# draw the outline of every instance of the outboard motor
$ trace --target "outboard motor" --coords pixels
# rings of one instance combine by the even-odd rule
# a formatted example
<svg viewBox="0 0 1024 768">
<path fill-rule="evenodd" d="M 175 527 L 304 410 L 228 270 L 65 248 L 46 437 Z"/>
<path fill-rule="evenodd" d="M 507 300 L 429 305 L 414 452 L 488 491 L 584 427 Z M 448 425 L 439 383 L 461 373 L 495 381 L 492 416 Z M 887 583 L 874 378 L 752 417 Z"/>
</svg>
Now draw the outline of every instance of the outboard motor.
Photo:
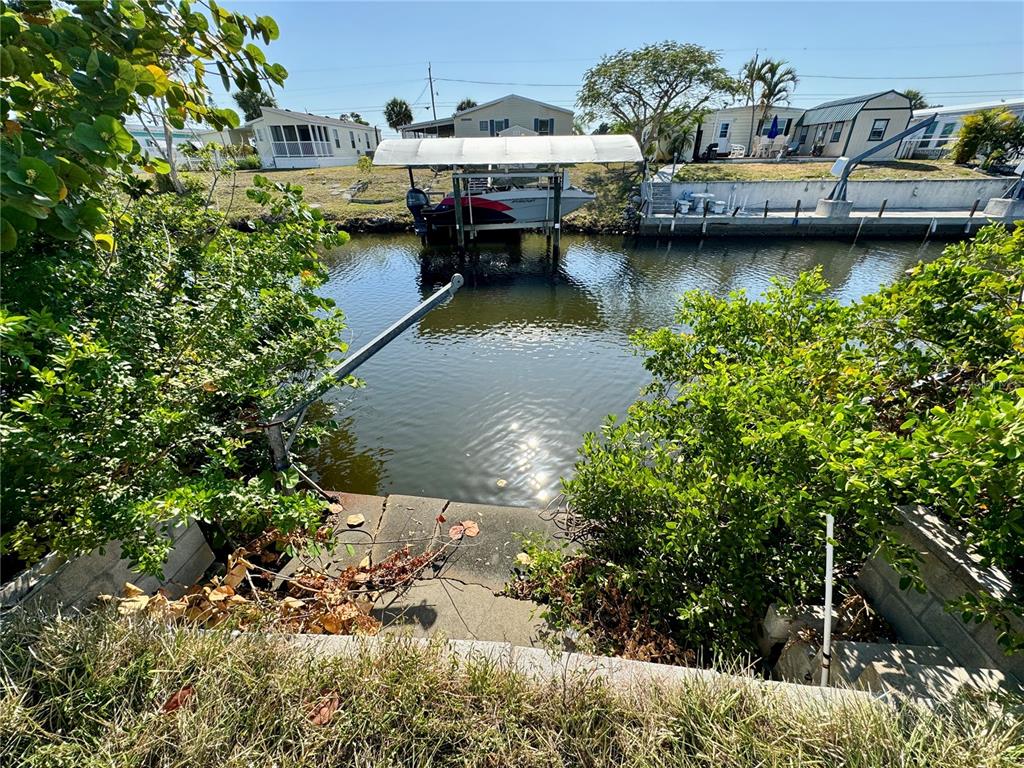
<svg viewBox="0 0 1024 768">
<path fill-rule="evenodd" d="M 413 215 L 414 221 L 414 229 L 417 235 L 424 237 L 426 236 L 428 229 L 427 221 L 422 214 L 423 209 L 429 206 L 429 196 L 422 190 L 416 187 L 412 187 L 407 191 L 406 200 L 407 207 Z"/>
</svg>

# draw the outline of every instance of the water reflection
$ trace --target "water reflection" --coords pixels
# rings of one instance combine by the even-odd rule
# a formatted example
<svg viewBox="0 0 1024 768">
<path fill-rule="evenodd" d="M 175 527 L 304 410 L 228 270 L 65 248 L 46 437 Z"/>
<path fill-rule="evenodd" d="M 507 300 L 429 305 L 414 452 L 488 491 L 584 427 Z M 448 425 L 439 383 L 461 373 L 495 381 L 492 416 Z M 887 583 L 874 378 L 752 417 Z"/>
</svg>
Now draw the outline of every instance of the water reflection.
<svg viewBox="0 0 1024 768">
<path fill-rule="evenodd" d="M 772 277 L 790 278 L 820 264 L 835 296 L 847 302 L 890 282 L 918 260 L 934 257 L 941 248 L 902 242 L 858 245 L 812 241 L 647 242 L 637 245 L 620 237 L 566 237 L 557 263 L 545 255 L 543 237 L 525 236 L 521 249 L 490 245 L 477 260 L 457 261 L 442 252 L 423 254 L 418 239 L 409 236 L 357 237 L 329 257 L 331 279 L 324 289 L 347 312 L 353 345 L 363 343 L 460 270 L 468 281 L 453 301 L 431 313 L 359 370 L 368 387 L 328 397 L 344 425 L 311 459 L 327 485 L 356 492 L 401 492 L 498 503 L 538 504 L 557 493 L 561 476 L 570 472 L 583 433 L 598 428 L 608 413 L 622 413 L 648 379 L 627 338 L 635 329 L 671 324 L 679 296 L 692 288 L 722 294 L 741 289 L 756 296 L 768 288 Z"/>
</svg>

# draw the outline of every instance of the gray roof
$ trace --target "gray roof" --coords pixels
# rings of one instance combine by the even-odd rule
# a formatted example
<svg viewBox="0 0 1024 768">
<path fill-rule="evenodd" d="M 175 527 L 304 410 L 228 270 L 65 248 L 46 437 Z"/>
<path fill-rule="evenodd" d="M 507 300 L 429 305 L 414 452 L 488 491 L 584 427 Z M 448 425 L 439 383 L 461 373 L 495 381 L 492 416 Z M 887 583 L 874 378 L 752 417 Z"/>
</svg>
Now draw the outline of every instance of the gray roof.
<svg viewBox="0 0 1024 768">
<path fill-rule="evenodd" d="M 888 90 L 865 95 L 846 98 L 823 103 L 807 111 L 803 118 L 802 125 L 809 125 L 850 120 L 856 116 L 868 101 L 892 91 Z"/>
</svg>

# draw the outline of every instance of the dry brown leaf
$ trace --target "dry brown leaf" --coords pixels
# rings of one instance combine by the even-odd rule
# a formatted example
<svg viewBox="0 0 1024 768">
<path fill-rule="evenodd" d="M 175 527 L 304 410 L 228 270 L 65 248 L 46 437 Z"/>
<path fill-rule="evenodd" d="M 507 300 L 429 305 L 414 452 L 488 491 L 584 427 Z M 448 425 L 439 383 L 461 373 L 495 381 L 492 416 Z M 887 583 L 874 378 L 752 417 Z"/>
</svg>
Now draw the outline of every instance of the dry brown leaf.
<svg viewBox="0 0 1024 768">
<path fill-rule="evenodd" d="M 210 602 L 215 604 L 226 600 L 235 595 L 235 590 L 230 586 L 225 584 L 213 589 L 207 597 Z"/>
<path fill-rule="evenodd" d="M 370 613 L 373 606 L 373 602 L 365 599 L 362 599 L 354 601 L 354 605 L 359 613 L 364 616 L 368 616 Z"/>
<path fill-rule="evenodd" d="M 282 599 L 280 605 L 283 611 L 292 612 L 301 610 L 305 607 L 305 603 L 300 599 L 289 596 Z"/>
<path fill-rule="evenodd" d="M 341 516 L 344 512 L 344 507 L 339 503 L 334 502 L 328 505 L 329 512 L 334 515 Z"/>
<path fill-rule="evenodd" d="M 122 597 L 127 598 L 131 598 L 143 595 L 146 592 L 130 582 L 125 582 L 122 592 Z"/>
<path fill-rule="evenodd" d="M 325 692 L 321 697 L 314 705 L 309 715 L 309 718 L 313 725 L 322 726 L 327 724 L 339 707 L 340 699 L 337 693 L 329 692 Z"/>
<path fill-rule="evenodd" d="M 223 580 L 223 584 L 237 590 L 244 579 L 248 571 L 252 568 L 252 564 L 241 555 L 231 554 L 228 559 L 228 569 Z"/>
<path fill-rule="evenodd" d="M 465 520 L 460 524 L 463 526 L 465 535 L 469 537 L 476 537 L 480 531 L 478 523 L 472 520 Z"/>
<path fill-rule="evenodd" d="M 450 527 L 449 532 L 449 539 L 454 540 L 460 539 L 464 535 L 465 531 L 465 527 L 461 524 L 455 524 Z"/>
<path fill-rule="evenodd" d="M 186 686 L 170 696 L 161 708 L 161 712 L 166 713 L 170 713 L 177 710 L 187 703 L 194 693 L 194 688 L 191 686 Z"/>
<path fill-rule="evenodd" d="M 140 612 L 146 609 L 150 601 L 150 597 L 143 594 L 122 599 L 118 603 L 117 608 L 119 615 L 125 616 Z"/>
<path fill-rule="evenodd" d="M 347 516 L 346 520 L 346 524 L 350 527 L 356 527 L 362 525 L 365 521 L 365 517 L 361 514 L 358 513 Z"/>
<path fill-rule="evenodd" d="M 339 634 L 342 629 L 342 623 L 334 614 L 326 614 L 320 618 L 320 624 L 325 632 L 332 634 Z"/>
<path fill-rule="evenodd" d="M 437 523 L 441 524 L 445 523 L 447 518 L 442 514 L 437 514 L 436 519 Z"/>
<path fill-rule="evenodd" d="M 358 567 L 361 569 L 369 568 L 371 565 L 371 555 L 368 554 L 359 562 Z"/>
</svg>

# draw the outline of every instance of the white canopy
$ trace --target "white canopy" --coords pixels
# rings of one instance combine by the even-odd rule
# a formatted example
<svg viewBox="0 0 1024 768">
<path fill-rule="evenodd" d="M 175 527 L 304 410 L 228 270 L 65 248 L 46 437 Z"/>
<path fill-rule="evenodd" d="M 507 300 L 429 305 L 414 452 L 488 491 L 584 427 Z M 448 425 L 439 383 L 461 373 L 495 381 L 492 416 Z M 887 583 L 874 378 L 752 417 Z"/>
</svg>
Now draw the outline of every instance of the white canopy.
<svg viewBox="0 0 1024 768">
<path fill-rule="evenodd" d="M 628 135 L 609 135 L 575 136 L 526 136 L 459 138 L 391 139 L 382 141 L 374 151 L 373 165 L 422 167 L 431 166 L 448 166 L 569 165 L 581 163 L 642 162 L 642 154 L 635 139 Z"/>
</svg>

